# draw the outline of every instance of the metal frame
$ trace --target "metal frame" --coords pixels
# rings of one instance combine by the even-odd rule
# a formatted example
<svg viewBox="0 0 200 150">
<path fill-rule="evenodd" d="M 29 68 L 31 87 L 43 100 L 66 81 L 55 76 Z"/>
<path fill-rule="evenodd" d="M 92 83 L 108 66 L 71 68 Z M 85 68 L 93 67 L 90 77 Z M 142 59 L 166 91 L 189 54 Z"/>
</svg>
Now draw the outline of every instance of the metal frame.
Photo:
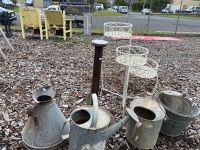
<svg viewBox="0 0 200 150">
<path fill-rule="evenodd" d="M 7 38 L 3 31 L 1 27 L 0 26 L 0 31 L 7 43 L 14 53 L 14 49 Z M 1 49 L 0 47 L 0 55 L 4 58 L 2 59 L 6 60 L 6 56 L 5 55 Z"/>
<path fill-rule="evenodd" d="M 115 22 L 106 22 L 108 23 L 104 23 L 104 37 L 112 40 L 118 40 L 122 39 L 129 40 L 129 45 L 131 45 L 132 28 L 132 24 L 131 23 Z M 103 68 L 102 66 L 102 75 L 101 77 L 102 81 L 101 94 L 102 92 L 102 91 L 106 91 L 112 94 L 119 96 L 123 98 L 124 96 L 124 94 L 122 95 L 111 91 L 105 88 L 104 85 Z M 125 78 L 127 78 L 129 73 L 128 72 L 126 73 L 125 74 Z M 129 71 L 129 69 L 127 70 Z M 123 108 L 123 105 L 122 106 Z"/>
<path fill-rule="evenodd" d="M 149 52 L 147 48 L 136 46 L 131 45 L 132 40 L 131 39 L 131 35 L 130 31 L 131 29 L 128 23 L 109 22 L 104 24 L 104 36 L 108 38 L 115 39 L 113 40 L 128 39 L 129 41 L 129 45 L 121 46 L 117 47 L 116 50 L 117 55 L 116 60 L 116 62 L 125 66 L 125 72 L 123 84 L 123 93 L 122 95 L 111 91 L 107 89 L 104 87 L 103 68 L 102 69 L 102 83 L 101 92 L 106 91 L 112 94 L 122 97 L 123 116 L 125 116 L 126 104 L 127 95 L 128 83 L 130 74 L 143 78 L 152 78 L 156 77 L 156 83 L 155 87 L 157 86 L 158 78 L 157 73 L 158 67 L 158 63 L 152 60 L 148 59 L 147 58 L 148 52 Z M 139 76 L 139 74 L 144 73 L 144 71 L 148 75 L 144 76 Z M 150 70 L 154 73 L 152 73 L 148 74 Z M 128 28 L 129 26 L 130 30 Z M 133 49 L 136 48 L 135 50 Z"/>
<path fill-rule="evenodd" d="M 124 38 L 125 40 L 129 39 L 129 45 L 131 45 L 132 28 L 132 24 L 131 23 L 117 22 L 106 22 L 108 23 L 104 23 L 104 39 L 108 41 L 110 42 L 108 43 L 112 43 L 109 41 L 115 41 L 115 42 L 119 39 Z M 107 91 L 120 96 L 119 94 L 115 93 L 112 92 L 104 88 L 103 75 L 103 71 L 102 72 L 102 87 L 101 92 L 102 90 Z M 103 69 L 103 68 L 102 66 L 102 71 Z"/>
</svg>

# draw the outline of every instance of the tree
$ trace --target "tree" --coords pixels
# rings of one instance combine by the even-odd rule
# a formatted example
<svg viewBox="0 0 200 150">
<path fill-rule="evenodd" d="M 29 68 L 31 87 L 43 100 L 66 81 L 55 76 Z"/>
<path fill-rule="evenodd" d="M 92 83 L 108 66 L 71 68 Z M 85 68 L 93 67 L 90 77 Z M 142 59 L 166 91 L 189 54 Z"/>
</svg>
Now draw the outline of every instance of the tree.
<svg viewBox="0 0 200 150">
<path fill-rule="evenodd" d="M 106 1 L 108 0 L 98 0 L 95 2 L 100 3 L 104 5 L 104 8 L 106 8 L 108 2 Z"/>
<path fill-rule="evenodd" d="M 115 5 L 122 6 L 127 6 L 127 3 L 123 0 L 115 0 Z"/>
<path fill-rule="evenodd" d="M 170 0 L 164 0 L 166 1 L 160 0 L 152 0 L 152 4 L 151 8 L 155 11 L 158 11 L 161 12 L 159 11 L 166 7 L 166 5 L 170 3 Z"/>
<path fill-rule="evenodd" d="M 138 0 L 138 2 L 134 4 L 133 5 L 133 10 L 140 11 L 144 8 L 142 7 L 146 8 L 150 8 L 150 4 L 151 6 L 151 8 L 154 12 L 158 12 L 165 7 L 166 7 L 166 5 L 170 3 L 170 0 L 152 0 L 152 4 L 151 4 L 151 0 Z"/>
</svg>

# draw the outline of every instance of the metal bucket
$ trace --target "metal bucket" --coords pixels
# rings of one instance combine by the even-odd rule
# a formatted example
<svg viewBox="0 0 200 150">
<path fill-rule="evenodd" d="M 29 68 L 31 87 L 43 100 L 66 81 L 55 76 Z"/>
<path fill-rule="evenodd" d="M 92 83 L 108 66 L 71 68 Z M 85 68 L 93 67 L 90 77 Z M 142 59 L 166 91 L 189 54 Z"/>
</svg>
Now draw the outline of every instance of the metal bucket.
<svg viewBox="0 0 200 150">
<path fill-rule="evenodd" d="M 175 91 L 162 91 L 161 95 L 160 96 L 161 100 L 162 98 L 162 102 L 165 106 L 178 113 L 181 113 L 182 109 L 183 99 L 182 101 L 183 97 L 183 94 Z"/>
<path fill-rule="evenodd" d="M 130 105 L 131 108 L 137 116 L 142 124 L 142 125 L 136 128 L 135 129 L 136 121 L 132 119 L 128 122 L 126 134 L 127 140 L 136 147 L 142 149 L 150 149 L 154 147 L 157 141 L 158 136 L 162 125 L 163 120 L 165 116 L 165 112 L 164 107 L 155 101 L 153 100 L 142 98 L 138 98 L 134 100 L 133 100 Z"/>
<path fill-rule="evenodd" d="M 186 128 L 193 119 L 199 115 L 200 111 L 200 110 L 195 103 L 194 103 L 189 100 L 182 97 L 182 99 L 179 98 L 181 97 L 177 97 L 177 99 L 172 99 L 168 96 L 170 99 L 176 101 L 174 102 L 180 101 L 182 101 L 176 106 L 179 106 L 175 108 L 178 108 L 178 112 L 174 110 L 174 106 L 168 104 L 166 100 L 166 92 L 165 91 L 165 95 L 162 91 L 159 95 L 158 93 L 158 99 L 160 102 L 164 107 L 166 111 L 166 115 L 168 119 L 165 121 L 163 123 L 161 130 L 162 133 L 169 136 L 175 137 L 180 135 L 182 131 Z M 175 91 L 171 91 L 169 92 L 173 92 Z M 172 97 L 174 97 L 173 94 Z M 180 105 L 181 103 L 181 107 Z"/>
</svg>

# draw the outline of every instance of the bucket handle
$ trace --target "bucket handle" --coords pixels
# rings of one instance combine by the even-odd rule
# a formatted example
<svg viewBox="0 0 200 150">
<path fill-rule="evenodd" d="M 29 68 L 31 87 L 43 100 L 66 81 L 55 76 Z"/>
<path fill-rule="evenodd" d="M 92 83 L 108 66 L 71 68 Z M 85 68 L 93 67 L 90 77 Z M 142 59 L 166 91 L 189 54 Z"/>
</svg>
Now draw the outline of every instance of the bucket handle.
<svg viewBox="0 0 200 150">
<path fill-rule="evenodd" d="M 167 112 L 163 111 L 160 105 L 160 101 L 158 97 L 155 96 L 155 95 L 157 92 L 162 93 L 160 92 L 162 91 L 158 90 L 154 92 L 152 96 L 152 98 L 155 98 L 159 105 L 161 109 L 165 114 L 165 116 L 164 121 L 169 120 L 169 118 L 166 113 Z M 190 112 L 191 114 L 192 110 L 191 107 L 187 101 L 186 100 L 186 95 L 184 92 L 183 96 L 182 101 L 183 99 L 183 102 L 186 107 Z"/>
<path fill-rule="evenodd" d="M 185 104 L 185 105 L 190 112 L 191 114 L 192 110 L 191 107 L 187 101 L 186 100 L 186 94 L 183 94 L 183 101 Z"/>
<path fill-rule="evenodd" d="M 87 105 L 91 105 L 91 98 L 93 103 L 92 117 L 92 121 L 90 126 L 90 130 L 96 130 L 97 123 L 98 117 L 98 99 L 96 94 L 95 93 L 93 94 L 89 94 L 86 102 Z"/>
</svg>

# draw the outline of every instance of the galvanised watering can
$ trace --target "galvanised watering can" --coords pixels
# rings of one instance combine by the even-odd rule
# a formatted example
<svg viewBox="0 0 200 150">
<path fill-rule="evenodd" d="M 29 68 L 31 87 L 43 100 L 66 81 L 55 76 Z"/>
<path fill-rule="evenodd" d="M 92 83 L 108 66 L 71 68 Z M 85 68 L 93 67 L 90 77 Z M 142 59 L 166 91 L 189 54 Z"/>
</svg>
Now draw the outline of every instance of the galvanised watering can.
<svg viewBox="0 0 200 150">
<path fill-rule="evenodd" d="M 165 119 L 165 110 L 163 106 L 157 102 L 153 100 L 145 98 L 135 98 L 130 104 L 131 110 L 138 116 L 140 123 L 141 121 L 141 126 L 134 125 L 139 123 L 134 120 L 130 120 L 127 125 L 126 133 L 126 137 L 129 142 L 136 147 L 140 149 L 153 149 L 157 141 L 158 136 L 164 119 Z"/>
<path fill-rule="evenodd" d="M 69 132 L 69 124 L 57 105 L 56 104 L 53 99 L 56 93 L 54 88 L 50 86 L 46 86 L 41 88 L 34 92 L 32 96 L 35 101 L 37 101 L 37 104 L 31 108 L 28 109 L 28 119 L 22 132 L 22 141 L 26 148 L 33 150 L 44 150 L 55 149 L 57 148 L 66 142 L 66 140 L 62 139 L 61 136 L 63 134 L 68 134 Z"/>
<path fill-rule="evenodd" d="M 70 127 L 69 146 L 68 150 L 104 150 L 105 148 L 106 143 L 106 139 L 113 135 L 116 132 L 131 119 L 133 119 L 139 123 L 135 126 L 140 126 L 141 124 L 138 119 L 136 115 L 128 108 L 127 107 L 128 116 L 121 120 L 117 123 L 111 126 L 109 126 L 110 122 L 110 115 L 101 108 L 98 107 L 98 102 L 96 94 L 92 94 L 93 107 L 92 105 L 90 105 L 82 106 L 76 109 L 71 113 L 70 120 Z M 87 104 L 89 103 L 87 100 Z"/>
</svg>

